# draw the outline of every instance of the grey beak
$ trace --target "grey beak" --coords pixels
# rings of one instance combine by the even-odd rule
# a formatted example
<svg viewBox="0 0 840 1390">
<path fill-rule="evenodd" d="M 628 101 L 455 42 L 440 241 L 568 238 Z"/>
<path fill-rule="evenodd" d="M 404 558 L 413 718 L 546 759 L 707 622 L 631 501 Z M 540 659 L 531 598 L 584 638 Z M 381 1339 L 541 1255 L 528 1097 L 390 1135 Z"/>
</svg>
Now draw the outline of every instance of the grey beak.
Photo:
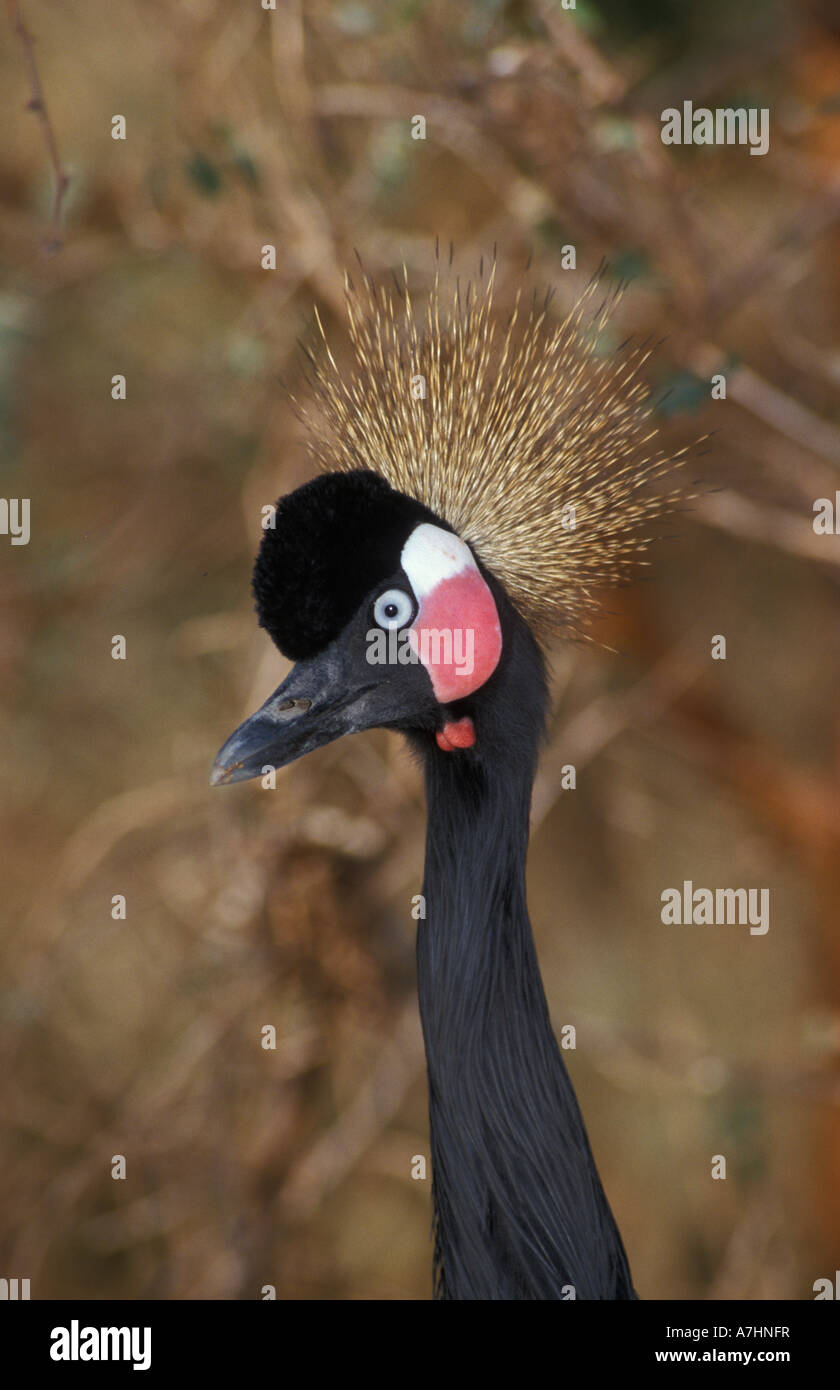
<svg viewBox="0 0 840 1390">
<path fill-rule="evenodd" d="M 367 706 L 365 689 L 360 690 L 346 680 L 343 657 L 339 645 L 335 642 L 314 657 L 297 663 L 284 681 L 259 710 L 238 727 L 217 754 L 211 773 L 211 785 L 223 785 L 262 776 L 266 769 L 277 769 L 348 733 L 369 727 L 376 722 L 374 711 Z"/>
</svg>

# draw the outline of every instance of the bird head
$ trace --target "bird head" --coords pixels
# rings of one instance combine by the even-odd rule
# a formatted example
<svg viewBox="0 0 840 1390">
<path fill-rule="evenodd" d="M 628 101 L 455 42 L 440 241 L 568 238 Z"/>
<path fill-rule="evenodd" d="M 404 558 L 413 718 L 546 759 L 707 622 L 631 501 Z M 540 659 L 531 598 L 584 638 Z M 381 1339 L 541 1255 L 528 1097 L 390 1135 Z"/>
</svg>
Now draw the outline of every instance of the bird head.
<svg viewBox="0 0 840 1390">
<path fill-rule="evenodd" d="M 501 587 L 480 565 L 469 546 L 427 506 L 397 491 L 372 470 L 324 474 L 279 500 L 257 556 L 253 585 L 259 619 L 281 652 L 296 663 L 290 674 L 264 705 L 238 728 L 217 755 L 213 783 L 234 782 L 261 775 L 266 767 L 280 767 L 345 734 L 379 726 L 397 729 L 434 742 L 443 753 L 475 746 L 475 700 L 499 666 L 503 645 L 502 620 L 511 616 Z"/>
<path fill-rule="evenodd" d="M 283 685 L 227 741 L 213 765 L 213 783 L 240 781 L 285 764 L 345 734 L 377 726 L 402 730 L 433 753 L 460 755 L 459 766 L 479 756 L 494 729 L 504 735 L 541 724 L 545 676 L 538 642 L 557 630 L 584 631 L 579 620 L 595 606 L 598 591 L 621 581 L 652 538 L 648 527 L 686 497 L 683 484 L 652 492 L 646 485 L 668 478 L 687 451 L 671 456 L 655 449 L 649 390 L 640 372 L 651 350 L 628 340 L 612 354 L 601 351 L 600 336 L 618 296 L 601 297 L 597 277 L 562 321 L 549 322 L 548 298 L 523 309 L 520 294 L 501 334 L 493 312 L 495 264 L 485 277 L 483 262 L 477 280 L 465 289 L 457 279 L 448 296 L 436 278 L 423 322 L 416 316 L 406 282 L 395 295 L 365 279 L 360 291 L 346 281 L 352 372 L 341 372 L 325 338 L 311 361 L 319 412 L 300 411 L 309 426 L 310 448 L 325 472 L 279 501 L 263 537 L 253 576 L 259 622 L 295 666 Z"/>
</svg>

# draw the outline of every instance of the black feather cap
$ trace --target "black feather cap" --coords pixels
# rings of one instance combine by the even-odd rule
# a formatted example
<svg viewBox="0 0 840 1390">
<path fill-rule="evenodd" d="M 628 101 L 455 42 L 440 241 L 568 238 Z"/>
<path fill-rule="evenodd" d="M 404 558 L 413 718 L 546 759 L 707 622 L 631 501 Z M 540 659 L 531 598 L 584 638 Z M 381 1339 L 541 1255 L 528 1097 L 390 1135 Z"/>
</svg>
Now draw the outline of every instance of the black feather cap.
<svg viewBox="0 0 840 1390">
<path fill-rule="evenodd" d="M 451 527 L 422 504 L 393 489 L 380 475 L 366 469 L 340 473 L 325 473 L 278 500 L 273 527 L 266 528 L 256 560 L 252 584 L 259 620 L 283 655 L 295 661 L 314 656 L 339 635 L 369 593 L 400 570 L 401 549 L 414 527 L 426 521 L 449 531 Z"/>
</svg>

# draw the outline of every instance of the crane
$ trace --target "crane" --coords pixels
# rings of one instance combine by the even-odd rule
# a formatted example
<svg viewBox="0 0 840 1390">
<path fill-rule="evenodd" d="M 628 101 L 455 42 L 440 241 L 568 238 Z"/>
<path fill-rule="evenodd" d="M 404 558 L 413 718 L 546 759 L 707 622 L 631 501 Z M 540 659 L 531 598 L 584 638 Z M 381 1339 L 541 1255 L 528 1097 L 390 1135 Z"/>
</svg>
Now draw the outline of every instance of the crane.
<svg viewBox="0 0 840 1390">
<path fill-rule="evenodd" d="M 321 473 L 277 502 L 255 561 L 253 589 L 260 624 L 294 666 L 278 690 L 232 734 L 217 756 L 211 781 L 235 783 L 289 763 L 343 735 L 378 727 L 400 731 L 423 766 L 427 805 L 425 869 L 417 937 L 417 983 L 428 1076 L 436 1298 L 457 1300 L 635 1299 L 627 1257 L 595 1163 L 580 1110 L 551 1025 L 526 903 L 525 874 L 531 792 L 549 708 L 545 643 L 555 634 L 581 635 L 602 586 L 624 582 L 654 535 L 652 529 L 686 494 L 672 474 L 685 457 L 655 448 L 650 396 L 642 371 L 652 348 L 630 342 L 610 354 L 598 347 L 617 295 L 600 296 L 597 276 L 564 319 L 552 322 L 548 300 L 520 294 L 503 328 L 494 311 L 495 262 L 465 286 L 437 273 L 424 314 L 416 311 L 405 276 L 391 288 L 346 277 L 351 366 L 339 367 L 318 318 L 321 341 L 310 357 L 312 403 L 300 408 Z"/>
</svg>

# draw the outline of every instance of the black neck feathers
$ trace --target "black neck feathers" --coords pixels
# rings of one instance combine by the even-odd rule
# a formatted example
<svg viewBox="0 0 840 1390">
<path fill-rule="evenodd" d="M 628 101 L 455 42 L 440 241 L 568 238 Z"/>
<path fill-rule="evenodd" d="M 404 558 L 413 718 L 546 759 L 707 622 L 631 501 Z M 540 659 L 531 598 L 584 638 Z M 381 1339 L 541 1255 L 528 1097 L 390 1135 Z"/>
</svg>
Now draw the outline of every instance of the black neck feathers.
<svg viewBox="0 0 840 1390">
<path fill-rule="evenodd" d="M 428 823 L 424 894 L 427 914 L 418 931 L 418 984 L 428 1069 L 435 1220 L 436 1295 L 446 1299 L 623 1299 L 635 1297 L 621 1240 L 597 1173 L 573 1089 L 552 1031 L 526 905 L 525 875 L 530 797 L 547 703 L 543 662 L 526 625 L 509 611 L 505 616 L 506 657 L 475 710 L 477 746 L 466 755 L 425 750 Z"/>
</svg>

